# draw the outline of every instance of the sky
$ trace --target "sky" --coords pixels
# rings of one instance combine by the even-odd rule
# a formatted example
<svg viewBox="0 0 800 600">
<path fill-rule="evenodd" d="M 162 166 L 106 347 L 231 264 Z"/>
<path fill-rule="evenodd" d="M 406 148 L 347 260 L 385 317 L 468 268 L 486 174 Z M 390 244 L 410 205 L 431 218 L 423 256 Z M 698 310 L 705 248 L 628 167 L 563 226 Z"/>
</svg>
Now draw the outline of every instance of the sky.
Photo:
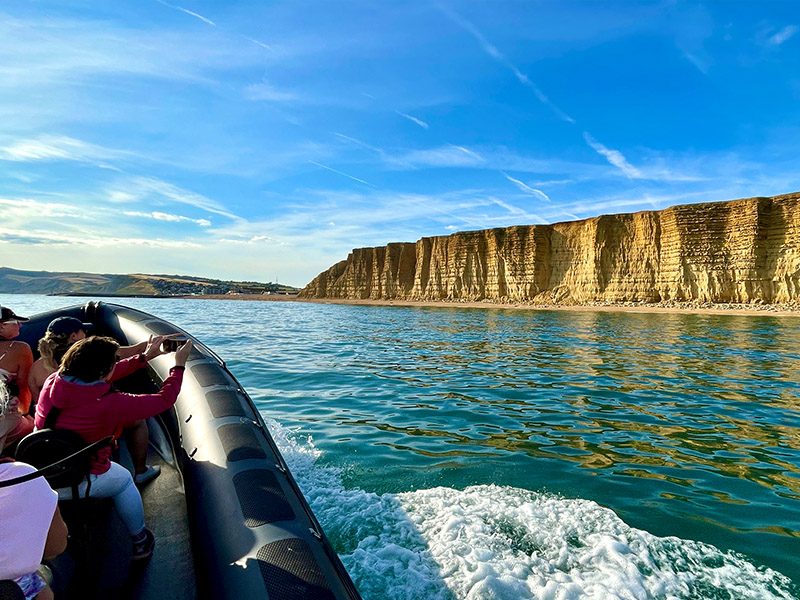
<svg viewBox="0 0 800 600">
<path fill-rule="evenodd" d="M 661 209 L 675 205 L 800 191 L 800 8 L 796 2 L 720 2 L 375 0 L 259 1 L 137 0 L 93 1 L 7 0 L 0 4 L 0 266 L 36 270 L 180 274 L 239 280 L 272 281 L 302 286 L 356 248 L 485 228 L 562 222 L 605 214 Z"/>
</svg>

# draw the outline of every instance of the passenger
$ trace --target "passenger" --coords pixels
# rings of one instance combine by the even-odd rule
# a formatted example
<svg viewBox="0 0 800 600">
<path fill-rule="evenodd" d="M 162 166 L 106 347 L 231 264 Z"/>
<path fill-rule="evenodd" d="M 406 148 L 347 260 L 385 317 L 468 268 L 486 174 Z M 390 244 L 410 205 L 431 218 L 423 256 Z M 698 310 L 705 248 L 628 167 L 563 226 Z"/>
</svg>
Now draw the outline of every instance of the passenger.
<svg viewBox="0 0 800 600">
<path fill-rule="evenodd" d="M 67 529 L 61 517 L 57 503 L 57 493 L 52 490 L 44 478 L 39 478 L 0 489 L 0 576 L 0 580 L 12 580 L 26 599 L 51 600 L 53 596 L 52 591 L 38 572 L 41 561 L 53 559 L 67 548 Z M 35 469 L 28 464 L 10 461 L 0 463 L 0 482 L 34 473 Z M 4 384 L 0 384 L 0 400 L 8 394 Z"/>
<path fill-rule="evenodd" d="M 40 356 L 32 365 L 29 377 L 29 386 L 34 404 L 38 400 L 38 396 L 46 378 L 58 369 L 62 357 L 69 347 L 76 342 L 87 337 L 93 326 L 89 323 L 84 323 L 75 317 L 59 317 L 50 322 L 43 338 L 39 340 L 38 349 Z M 122 359 L 137 355 L 146 349 L 147 341 L 135 345 L 127 346 L 121 346 L 118 352 L 118 358 Z"/>
<path fill-rule="evenodd" d="M 8 388 L 10 397 L 0 408 L 0 452 L 32 431 L 33 427 L 33 420 L 28 414 L 32 397 L 28 385 L 28 377 L 33 359 L 31 350 L 27 343 L 12 340 L 20 334 L 20 323 L 29 320 L 16 314 L 8 307 L 0 307 L 0 378 Z"/>
<path fill-rule="evenodd" d="M 42 387 L 46 378 L 58 369 L 62 358 L 71 345 L 85 338 L 93 326 L 73 317 L 59 317 L 50 322 L 43 338 L 39 341 L 38 348 L 41 357 L 32 364 L 28 381 L 34 403 L 37 402 Z M 146 465 L 147 452 L 149 441 L 149 432 L 145 420 L 138 420 L 124 431 L 134 468 L 134 481 L 140 488 L 160 475 L 160 467 Z M 117 354 L 119 358 L 129 358 L 145 350 L 147 342 L 142 342 L 136 345 L 120 347 Z"/>
<path fill-rule="evenodd" d="M 26 599 L 52 600 L 53 592 L 38 571 L 43 560 L 51 560 L 63 552 L 67 545 L 67 528 L 61 516 L 57 503 L 58 496 L 42 476 L 32 480 L 0 489 L 0 580 L 13 580 L 22 591 Z M 25 463 L 17 462 L 0 463 L 0 481 L 16 478 L 35 472 L 35 468 Z"/>
<path fill-rule="evenodd" d="M 119 346 L 114 339 L 106 337 L 90 337 L 75 343 L 64 355 L 59 371 L 48 377 L 41 392 L 35 418 L 37 428 L 43 428 L 50 410 L 58 409 L 54 427 L 77 431 L 87 443 L 92 443 L 110 435 L 118 436 L 124 427 L 133 421 L 156 415 L 171 407 L 175 402 L 180 391 L 185 363 L 192 347 L 191 341 L 187 341 L 175 353 L 175 365 L 170 371 L 159 392 L 150 394 L 130 394 L 114 390 L 109 382 L 144 367 L 149 360 L 163 353 L 162 346 L 165 336 L 155 336 L 150 339 L 144 353 L 117 362 L 116 357 Z M 149 558 L 153 552 L 154 536 L 145 526 L 142 499 L 130 473 L 121 465 L 111 462 L 111 448 L 107 447 L 100 450 L 92 457 L 89 496 L 94 497 L 111 497 L 132 539 L 134 560 Z M 71 489 L 59 489 L 59 497 L 71 498 Z M 88 483 L 84 482 L 77 488 L 80 494 L 85 494 Z"/>
</svg>

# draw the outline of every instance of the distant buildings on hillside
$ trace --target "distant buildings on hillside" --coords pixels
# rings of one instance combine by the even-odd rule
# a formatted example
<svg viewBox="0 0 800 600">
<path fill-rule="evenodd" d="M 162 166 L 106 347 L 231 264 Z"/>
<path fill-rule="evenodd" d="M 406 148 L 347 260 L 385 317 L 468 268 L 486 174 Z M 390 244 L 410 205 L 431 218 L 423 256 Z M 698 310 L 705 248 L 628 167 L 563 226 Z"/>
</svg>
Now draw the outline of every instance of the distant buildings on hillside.
<svg viewBox="0 0 800 600">
<path fill-rule="evenodd" d="M 157 295 L 172 296 L 199 295 L 232 295 L 236 294 L 247 295 L 292 295 L 299 291 L 288 286 L 274 283 L 207 281 L 200 281 L 196 282 L 164 279 L 155 279 L 150 281 Z"/>
</svg>

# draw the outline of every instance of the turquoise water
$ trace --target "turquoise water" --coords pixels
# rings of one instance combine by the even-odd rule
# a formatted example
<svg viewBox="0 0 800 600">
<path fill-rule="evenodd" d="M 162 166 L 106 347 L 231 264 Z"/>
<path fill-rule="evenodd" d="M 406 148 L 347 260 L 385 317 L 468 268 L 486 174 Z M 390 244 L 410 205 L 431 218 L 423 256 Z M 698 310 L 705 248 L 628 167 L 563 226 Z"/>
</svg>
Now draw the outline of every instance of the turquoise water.
<svg viewBox="0 0 800 600">
<path fill-rule="evenodd" d="M 123 303 L 158 315 L 190 331 L 222 356 L 262 410 L 296 477 L 365 598 L 797 598 L 800 574 L 800 318 L 650 314 L 344 306 L 270 302 L 126 299 Z M 0 302 L 23 314 L 80 302 L 73 299 L 2 295 Z"/>
</svg>

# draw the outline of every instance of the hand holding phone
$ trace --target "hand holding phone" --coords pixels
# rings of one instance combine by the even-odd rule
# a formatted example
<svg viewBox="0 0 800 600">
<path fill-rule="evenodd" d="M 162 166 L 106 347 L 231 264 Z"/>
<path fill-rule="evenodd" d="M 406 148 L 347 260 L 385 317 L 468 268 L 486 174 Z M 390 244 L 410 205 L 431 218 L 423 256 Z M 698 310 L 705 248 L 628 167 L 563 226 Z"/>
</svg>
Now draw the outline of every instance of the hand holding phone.
<svg viewBox="0 0 800 600">
<path fill-rule="evenodd" d="M 165 339 L 162 343 L 162 352 L 167 353 L 175 352 L 179 347 L 183 345 L 186 341 L 185 339 L 178 339 L 171 338 Z"/>
</svg>

